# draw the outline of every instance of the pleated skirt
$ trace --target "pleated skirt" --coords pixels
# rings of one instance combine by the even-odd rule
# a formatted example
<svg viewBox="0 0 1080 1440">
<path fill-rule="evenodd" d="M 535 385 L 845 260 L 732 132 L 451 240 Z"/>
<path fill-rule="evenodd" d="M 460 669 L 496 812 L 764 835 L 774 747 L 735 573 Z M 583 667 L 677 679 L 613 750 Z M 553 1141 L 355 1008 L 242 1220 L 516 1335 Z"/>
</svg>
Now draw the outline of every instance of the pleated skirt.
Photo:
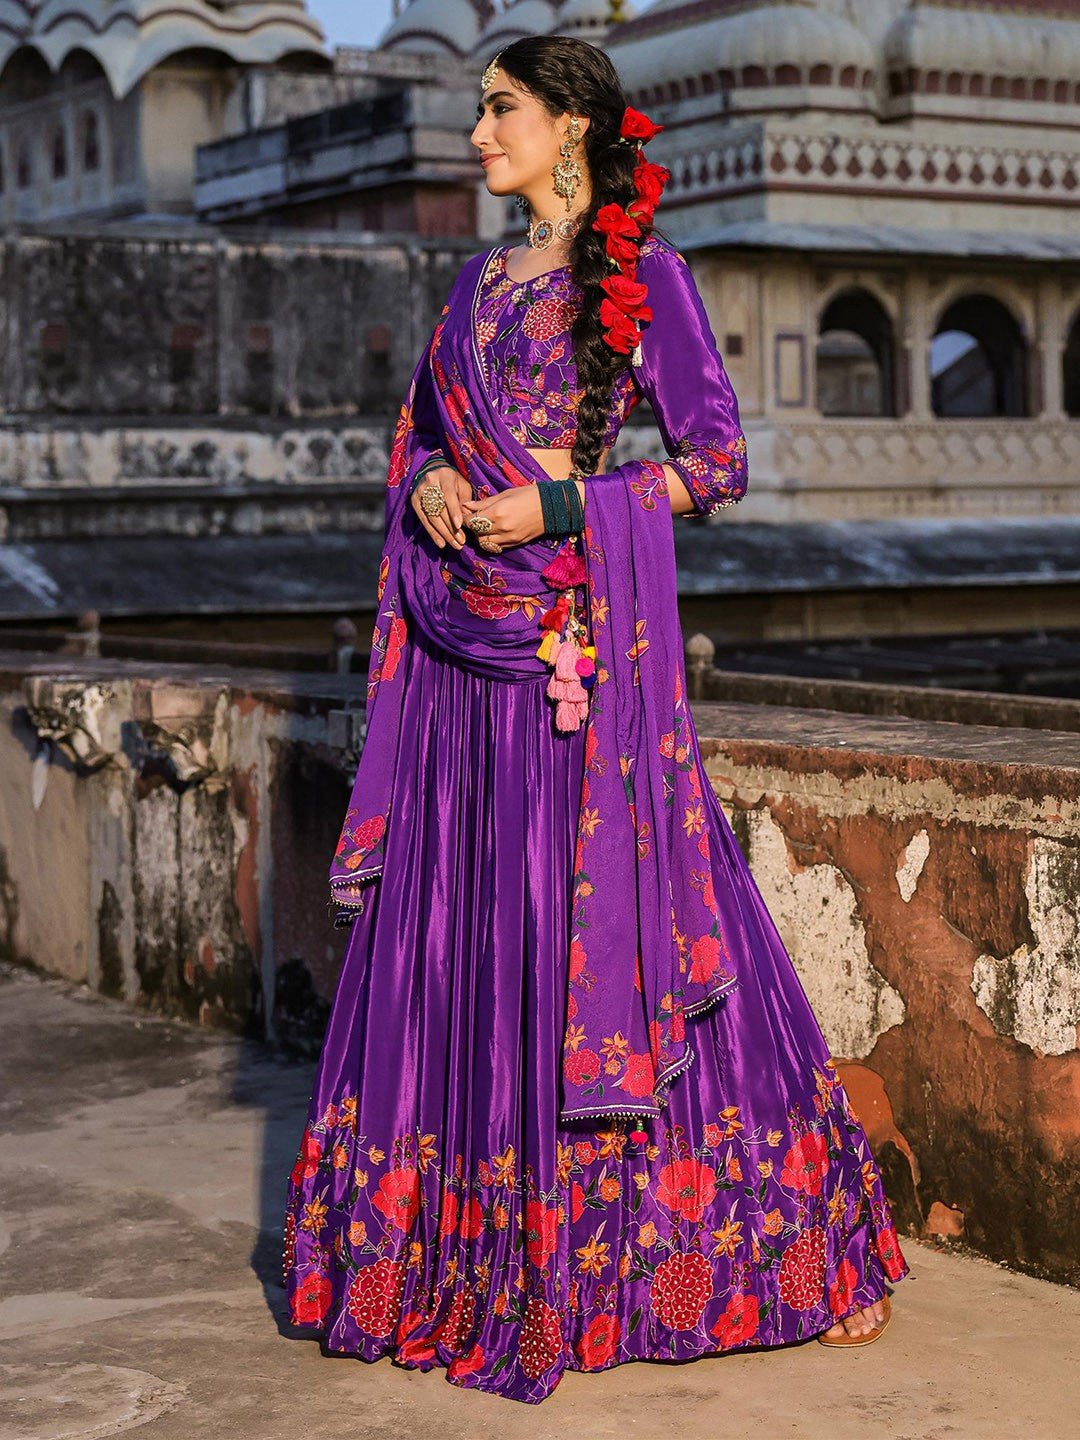
<svg viewBox="0 0 1080 1440">
<path fill-rule="evenodd" d="M 688 1027 L 695 1060 L 673 1083 L 667 1108 L 656 1120 L 559 1123 L 559 1074 L 572 932 L 570 898 L 585 732 L 558 733 L 544 679 L 507 683 L 478 676 L 417 634 L 404 683 L 403 747 L 380 875 L 352 924 L 297 1159 L 287 1185 L 284 1270 L 293 1324 L 322 1333 L 326 1352 L 444 1371 L 450 1382 L 535 1404 L 551 1393 L 566 1370 L 595 1370 L 638 1358 L 678 1362 L 737 1349 L 799 1342 L 882 1295 L 907 1271 L 874 1160 L 801 986 L 715 796 L 705 789 L 728 880 L 740 896 L 751 953 L 734 956 L 739 988 Z"/>
</svg>

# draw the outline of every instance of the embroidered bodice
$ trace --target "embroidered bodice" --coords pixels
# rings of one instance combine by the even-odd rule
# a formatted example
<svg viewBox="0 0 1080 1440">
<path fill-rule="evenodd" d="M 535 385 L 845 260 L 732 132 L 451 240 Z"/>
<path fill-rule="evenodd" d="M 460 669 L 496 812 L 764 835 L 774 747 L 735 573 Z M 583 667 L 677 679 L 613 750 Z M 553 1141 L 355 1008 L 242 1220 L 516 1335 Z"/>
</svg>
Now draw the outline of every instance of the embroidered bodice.
<svg viewBox="0 0 1080 1440">
<path fill-rule="evenodd" d="M 577 408 L 580 399 L 570 331 L 581 304 L 581 291 L 566 265 L 518 283 L 507 274 L 506 259 L 510 247 L 503 245 L 493 252 L 481 278 L 476 310 L 476 329 L 481 362 L 490 396 L 516 439 L 528 447 L 572 448 L 576 440 Z M 613 445 L 628 414 L 641 399 L 629 366 L 615 379 L 603 448 Z"/>
</svg>

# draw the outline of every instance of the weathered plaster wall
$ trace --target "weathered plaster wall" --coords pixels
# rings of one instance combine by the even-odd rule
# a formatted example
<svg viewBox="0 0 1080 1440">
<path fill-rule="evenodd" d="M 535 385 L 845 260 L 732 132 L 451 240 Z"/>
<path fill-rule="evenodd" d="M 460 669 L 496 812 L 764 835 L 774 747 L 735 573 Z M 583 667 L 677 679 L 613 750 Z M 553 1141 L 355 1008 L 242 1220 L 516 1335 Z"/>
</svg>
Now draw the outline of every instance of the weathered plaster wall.
<svg viewBox="0 0 1080 1440">
<path fill-rule="evenodd" d="M 958 1236 L 992 1257 L 1080 1283 L 1080 743 L 1076 734 L 758 705 L 697 702 L 693 709 L 706 765 L 871 1137 L 901 1225 L 918 1232 Z M 10 656 L 0 656 L 0 954 L 171 1014 L 263 1034 L 309 1048 L 318 1045 L 344 942 L 325 914 L 325 874 L 348 795 L 351 679 L 156 667 L 153 679 L 134 664 Z"/>
<path fill-rule="evenodd" d="M 742 722 L 749 707 L 704 704 L 695 711 L 708 771 L 746 849 L 758 884 L 800 972 L 905 1223 L 931 1233 L 958 1235 L 993 1256 L 1080 1281 L 1080 742 L 1076 736 L 846 717 L 831 733 L 807 712 L 776 711 L 750 728 Z"/>
</svg>

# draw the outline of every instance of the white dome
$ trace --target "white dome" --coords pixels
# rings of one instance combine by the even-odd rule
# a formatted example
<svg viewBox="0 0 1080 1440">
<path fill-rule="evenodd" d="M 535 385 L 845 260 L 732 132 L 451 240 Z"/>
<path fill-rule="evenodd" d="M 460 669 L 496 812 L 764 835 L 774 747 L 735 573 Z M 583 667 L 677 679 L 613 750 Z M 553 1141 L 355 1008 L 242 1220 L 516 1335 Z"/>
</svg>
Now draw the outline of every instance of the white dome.
<svg viewBox="0 0 1080 1440">
<path fill-rule="evenodd" d="M 551 0 L 514 0 L 513 4 L 491 18 L 481 33 L 478 49 L 482 48 L 485 53 L 497 50 L 520 38 L 551 33 L 557 22 L 558 6 Z"/>
<path fill-rule="evenodd" d="M 480 27 L 477 13 L 469 0 L 412 0 L 381 36 L 376 49 L 403 49 L 458 56 L 468 55 L 477 43 Z"/>
<path fill-rule="evenodd" d="M 1031 13 L 1017 14 L 919 5 L 905 12 L 891 25 L 884 43 L 884 60 L 889 71 L 953 72 L 1026 79 L 1080 79 L 1080 22 Z"/>
<path fill-rule="evenodd" d="M 595 39 L 618 27 L 612 25 L 609 0 L 567 0 L 560 10 L 555 33 L 585 39 Z M 626 4 L 622 10 L 626 20 L 634 18 L 636 11 L 632 5 Z"/>
<path fill-rule="evenodd" d="M 150 69 L 177 52 L 194 47 L 209 48 L 241 64 L 271 64 L 290 53 L 302 52 L 328 61 L 322 28 L 306 11 L 304 0 L 276 0 L 272 3 L 233 4 L 223 9 L 204 0 L 46 0 L 33 10 L 22 0 L 0 0 L 0 68 L 21 44 L 36 50 L 55 73 L 73 49 L 85 50 L 99 62 L 117 99 L 125 96 Z"/>
<path fill-rule="evenodd" d="M 874 51 L 867 37 L 846 19 L 800 4 L 765 4 L 731 13 L 725 5 L 685 7 L 674 0 L 661 0 L 636 20 L 615 28 L 607 47 L 625 88 L 633 93 L 672 82 L 679 83 L 707 72 L 733 72 L 736 83 L 744 70 L 763 71 L 768 83 L 788 83 L 782 67 L 794 67 L 804 84 L 816 67 L 827 67 L 834 82 L 846 71 L 858 77 L 875 69 Z M 674 12 L 665 26 L 665 11 Z M 692 17 L 682 21 L 679 10 Z"/>
</svg>

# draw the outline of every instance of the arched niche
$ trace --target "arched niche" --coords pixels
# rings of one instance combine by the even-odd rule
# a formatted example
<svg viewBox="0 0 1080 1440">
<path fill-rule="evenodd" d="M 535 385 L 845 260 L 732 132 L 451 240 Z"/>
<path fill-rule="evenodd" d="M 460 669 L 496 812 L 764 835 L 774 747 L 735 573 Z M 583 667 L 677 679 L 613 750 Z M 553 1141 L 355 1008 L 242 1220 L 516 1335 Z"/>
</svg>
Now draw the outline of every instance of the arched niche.
<svg viewBox="0 0 1080 1440">
<path fill-rule="evenodd" d="M 896 355 L 892 321 L 880 301 L 866 288 L 853 286 L 839 292 L 828 303 L 820 315 L 816 348 L 816 387 L 819 412 L 831 416 L 896 416 L 897 410 Z"/>
<path fill-rule="evenodd" d="M 1006 305 L 990 294 L 967 294 L 956 299 L 940 314 L 930 349 L 931 402 L 934 414 L 942 418 L 1022 417 L 1028 413 L 1027 383 L 1027 346 L 1020 323 Z"/>
</svg>

